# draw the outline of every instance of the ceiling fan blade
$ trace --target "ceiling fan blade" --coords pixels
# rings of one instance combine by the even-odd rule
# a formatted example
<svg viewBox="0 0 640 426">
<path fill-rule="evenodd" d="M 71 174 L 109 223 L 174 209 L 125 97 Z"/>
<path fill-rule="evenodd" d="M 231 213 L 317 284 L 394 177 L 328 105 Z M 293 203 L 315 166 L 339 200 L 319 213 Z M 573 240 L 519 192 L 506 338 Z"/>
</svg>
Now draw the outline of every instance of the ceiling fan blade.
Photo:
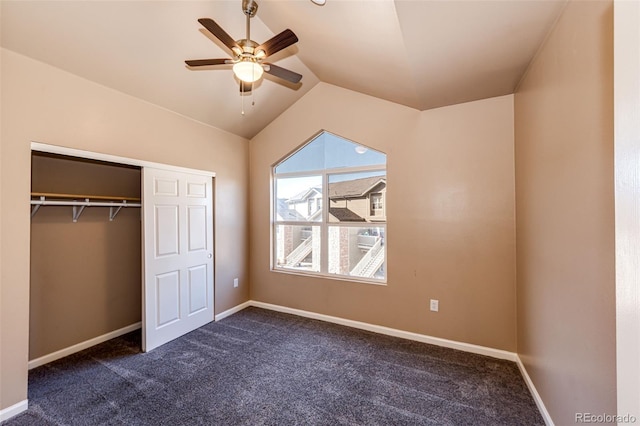
<svg viewBox="0 0 640 426">
<path fill-rule="evenodd" d="M 292 83 L 298 83 L 302 79 L 302 75 L 289 70 L 269 63 L 264 63 L 269 67 L 266 67 L 265 72 L 272 75 L 288 81 Z"/>
<path fill-rule="evenodd" d="M 266 54 L 265 57 L 271 56 L 279 51 L 288 47 L 298 42 L 298 37 L 289 29 L 287 29 L 273 37 L 259 46 L 255 48 L 255 51 L 263 50 Z"/>
<path fill-rule="evenodd" d="M 230 49 L 235 53 L 242 52 L 241 48 L 232 37 L 221 28 L 216 22 L 209 18 L 202 18 L 198 19 L 199 24 L 200 23 L 217 38 L 226 46 Z"/>
<path fill-rule="evenodd" d="M 188 66 L 193 67 L 203 66 L 220 65 L 227 64 L 228 59 L 201 59 L 199 60 L 186 60 L 185 62 Z"/>
<path fill-rule="evenodd" d="M 240 84 L 240 92 L 243 93 L 247 93 L 252 91 L 252 89 L 253 83 L 249 83 L 241 81 Z"/>
</svg>

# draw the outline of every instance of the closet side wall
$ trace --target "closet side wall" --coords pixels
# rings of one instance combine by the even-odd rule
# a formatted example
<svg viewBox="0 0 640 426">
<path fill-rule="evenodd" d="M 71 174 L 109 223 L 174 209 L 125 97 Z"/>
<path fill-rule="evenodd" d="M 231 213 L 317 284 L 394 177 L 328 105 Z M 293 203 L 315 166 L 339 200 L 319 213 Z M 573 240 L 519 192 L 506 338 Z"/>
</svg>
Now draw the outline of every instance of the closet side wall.
<svg viewBox="0 0 640 426">
<path fill-rule="evenodd" d="M 141 231 L 140 208 L 122 208 L 113 221 L 109 221 L 109 207 L 86 207 L 76 224 L 72 220 L 72 206 L 44 206 L 39 209 L 31 223 L 31 266 L 29 341 L 29 359 L 32 360 L 141 321 Z M 140 169 L 74 159 L 35 154 L 32 158 L 32 192 L 42 192 L 133 197 L 140 197 Z"/>
<path fill-rule="evenodd" d="M 515 146 L 517 241 L 517 318 L 518 354 L 554 423 L 564 425 L 577 423 L 577 413 L 616 414 L 616 289 L 613 100 L 613 1 L 569 1 L 561 17 L 533 62 L 515 95 Z"/>
</svg>

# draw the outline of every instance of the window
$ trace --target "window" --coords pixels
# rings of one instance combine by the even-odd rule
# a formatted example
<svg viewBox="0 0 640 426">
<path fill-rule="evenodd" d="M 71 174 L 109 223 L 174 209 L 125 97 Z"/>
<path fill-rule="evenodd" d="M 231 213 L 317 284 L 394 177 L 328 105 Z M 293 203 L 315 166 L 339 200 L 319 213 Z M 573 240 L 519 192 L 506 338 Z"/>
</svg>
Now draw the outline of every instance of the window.
<svg viewBox="0 0 640 426">
<path fill-rule="evenodd" d="M 382 194 L 380 193 L 375 193 L 370 195 L 370 204 L 371 206 L 370 211 L 370 215 L 373 216 L 383 216 L 383 207 Z"/>
<path fill-rule="evenodd" d="M 324 131 L 273 167 L 274 196 L 273 227 L 273 270 L 286 271 L 380 283 L 386 281 L 386 221 L 384 203 L 386 196 L 386 155 L 380 152 L 329 133 Z"/>
</svg>

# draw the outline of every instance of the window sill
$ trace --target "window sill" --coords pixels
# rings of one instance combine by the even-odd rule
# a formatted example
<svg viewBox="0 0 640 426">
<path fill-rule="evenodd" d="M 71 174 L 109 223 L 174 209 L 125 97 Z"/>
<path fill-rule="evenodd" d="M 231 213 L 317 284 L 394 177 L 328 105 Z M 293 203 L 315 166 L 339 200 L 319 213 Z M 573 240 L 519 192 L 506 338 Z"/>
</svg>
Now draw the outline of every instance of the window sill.
<svg viewBox="0 0 640 426">
<path fill-rule="evenodd" d="M 386 278 L 383 280 L 375 280 L 364 278 L 360 278 L 348 276 L 344 276 L 333 274 L 328 274 L 317 272 L 307 272 L 301 271 L 282 268 L 272 267 L 271 272 L 293 275 L 311 278 L 328 279 L 328 280 L 345 281 L 353 283 L 370 284 L 380 286 L 386 286 L 387 282 Z"/>
</svg>

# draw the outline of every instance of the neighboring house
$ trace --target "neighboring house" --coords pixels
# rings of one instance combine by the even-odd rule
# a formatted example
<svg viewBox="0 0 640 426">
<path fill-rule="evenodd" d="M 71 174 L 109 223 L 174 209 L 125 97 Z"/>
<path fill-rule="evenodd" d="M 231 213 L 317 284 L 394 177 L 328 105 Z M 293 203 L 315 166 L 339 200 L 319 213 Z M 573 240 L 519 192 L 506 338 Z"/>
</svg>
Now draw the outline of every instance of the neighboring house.
<svg viewBox="0 0 640 426">
<path fill-rule="evenodd" d="M 367 222 L 386 221 L 385 201 L 386 191 L 386 177 L 380 176 L 379 176 L 337 182 L 329 184 L 328 195 L 330 202 L 329 212 L 336 221 L 345 222 Z"/>
<path fill-rule="evenodd" d="M 306 217 L 302 214 L 296 209 L 291 207 L 291 204 L 285 199 L 278 199 L 276 213 L 278 221 L 306 221 Z"/>
<path fill-rule="evenodd" d="M 276 243 L 277 250 L 276 257 L 278 265 L 285 266 L 299 265 L 302 260 L 312 251 L 310 247 L 307 254 L 302 254 L 302 259 L 292 259 L 291 254 L 305 239 L 309 237 L 308 232 L 304 232 L 307 227 L 284 225 L 286 226 L 279 226 L 276 231 L 277 245 Z M 308 219 L 295 208 L 295 203 L 291 203 L 285 199 L 277 199 L 276 217 L 277 221 L 299 221 L 303 222 Z"/>
<path fill-rule="evenodd" d="M 376 176 L 330 183 L 328 189 L 330 222 L 362 222 L 366 227 L 329 228 L 329 245 L 335 248 L 330 251 L 329 272 L 352 276 L 371 277 L 378 276 L 384 266 L 384 227 L 375 225 L 375 221 L 382 225 L 386 220 L 385 202 L 386 190 L 386 176 Z M 277 266 L 299 269 L 319 270 L 319 257 L 314 263 L 314 239 L 317 245 L 320 237 L 318 227 L 285 225 L 277 228 Z M 322 211 L 322 193 L 320 187 L 311 187 L 286 200 L 278 199 L 277 215 L 279 220 L 308 222 L 315 220 Z"/>
<path fill-rule="evenodd" d="M 310 221 L 314 220 L 315 216 L 321 213 L 322 203 L 322 194 L 319 187 L 312 187 L 297 194 L 286 201 L 290 209 L 292 209 L 296 211 L 307 220 Z"/>
<path fill-rule="evenodd" d="M 375 226 L 375 221 L 382 225 L 386 222 L 385 200 L 386 196 L 386 176 L 374 176 L 365 178 L 346 180 L 329 184 L 328 190 L 330 221 L 371 223 L 372 227 L 362 228 L 340 228 L 335 230 L 334 240 L 337 245 L 344 248 L 342 255 L 330 260 L 330 268 L 340 274 L 348 274 L 352 276 L 370 277 L 380 277 L 384 268 L 384 226 Z"/>
<path fill-rule="evenodd" d="M 386 188 L 386 177 L 376 176 L 342 181 L 329 184 L 328 194 L 330 202 L 329 212 L 332 217 L 331 221 L 346 222 L 373 222 L 386 220 L 385 202 Z M 279 200 L 278 213 L 283 220 L 300 220 L 313 221 L 321 213 L 322 205 L 322 193 L 320 187 L 313 187 L 304 190 L 290 198 L 285 200 Z M 287 219 L 280 212 L 284 208 L 297 212 L 297 216 Z M 288 211 L 285 215 L 292 215 Z M 280 205 L 281 201 L 286 205 Z"/>
</svg>

